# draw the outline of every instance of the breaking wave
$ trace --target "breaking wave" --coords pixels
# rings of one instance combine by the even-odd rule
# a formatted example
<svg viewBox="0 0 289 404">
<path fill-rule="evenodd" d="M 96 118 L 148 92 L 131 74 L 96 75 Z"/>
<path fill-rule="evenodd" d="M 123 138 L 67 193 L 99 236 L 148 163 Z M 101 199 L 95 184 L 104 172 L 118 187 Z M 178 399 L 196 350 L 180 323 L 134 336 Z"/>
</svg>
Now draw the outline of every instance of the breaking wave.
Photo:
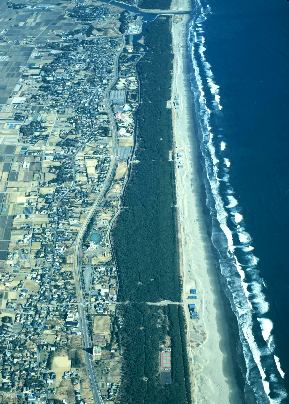
<svg viewBox="0 0 289 404">
<path fill-rule="evenodd" d="M 266 299 L 265 292 L 265 285 L 258 268 L 258 259 L 254 254 L 253 240 L 247 230 L 241 207 L 236 194 L 230 182 L 230 172 L 231 162 L 226 154 L 227 144 L 225 136 L 214 136 L 212 118 L 224 113 L 221 101 L 220 86 L 216 83 L 212 68 L 206 57 L 206 41 L 203 23 L 211 12 L 211 7 L 202 5 L 198 0 L 197 10 L 190 25 L 188 41 L 192 65 L 191 86 L 194 97 L 196 114 L 198 118 L 197 125 L 206 176 L 205 181 L 206 187 L 207 203 L 212 219 L 212 241 L 218 253 L 221 273 L 226 283 L 228 295 L 232 309 L 237 319 L 239 335 L 246 367 L 245 378 L 246 388 L 253 392 L 257 403 L 280 403 L 288 397 L 282 383 L 284 376 L 279 359 L 276 355 L 273 333 L 274 328 L 269 316 L 269 304 Z"/>
</svg>

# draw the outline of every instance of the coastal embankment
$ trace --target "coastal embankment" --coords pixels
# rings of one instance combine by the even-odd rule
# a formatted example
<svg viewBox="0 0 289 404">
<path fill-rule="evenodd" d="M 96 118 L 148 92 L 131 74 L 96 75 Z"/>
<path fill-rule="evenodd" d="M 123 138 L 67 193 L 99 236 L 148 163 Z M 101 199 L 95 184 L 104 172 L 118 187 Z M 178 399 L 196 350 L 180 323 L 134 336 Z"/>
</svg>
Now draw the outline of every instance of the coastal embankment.
<svg viewBox="0 0 289 404">
<path fill-rule="evenodd" d="M 146 52 L 137 66 L 140 84 L 141 103 L 136 117 L 137 125 L 135 154 L 130 169 L 130 173 L 122 200 L 120 213 L 112 232 L 113 243 L 118 272 L 119 285 L 117 311 L 118 323 L 118 335 L 123 359 L 121 388 L 118 401 L 124 404 L 191 404 L 187 359 L 184 316 L 181 300 L 181 284 L 179 266 L 176 213 L 174 164 L 172 158 L 173 141 L 172 130 L 172 119 L 170 106 L 172 69 L 171 24 L 171 17 L 160 17 L 154 21 L 146 25 L 143 32 L 143 40 Z M 171 351 L 171 382 L 163 384 L 160 375 L 160 353 L 165 350 Z"/>
<path fill-rule="evenodd" d="M 230 327 L 225 310 L 225 304 L 218 275 L 218 270 L 213 254 L 211 241 L 208 234 L 205 218 L 205 208 L 202 199 L 202 183 L 200 173 L 198 143 L 192 119 L 194 110 L 190 87 L 190 83 L 188 67 L 187 32 L 189 16 L 175 16 L 172 25 L 173 49 L 174 57 L 172 95 L 172 108 L 173 123 L 177 205 L 180 254 L 180 270 L 182 275 L 183 291 L 182 299 L 184 304 L 186 319 L 187 342 L 191 382 L 192 403 L 232 403 L 237 404 L 242 402 L 241 395 L 237 382 L 236 370 L 232 354 L 230 335 Z M 186 6 L 186 0 L 173 0 L 172 9 L 176 10 Z M 188 304 L 195 304 L 195 311 L 199 318 L 190 318 Z M 196 299 L 192 300 L 188 298 L 191 289 L 196 289 Z"/>
</svg>

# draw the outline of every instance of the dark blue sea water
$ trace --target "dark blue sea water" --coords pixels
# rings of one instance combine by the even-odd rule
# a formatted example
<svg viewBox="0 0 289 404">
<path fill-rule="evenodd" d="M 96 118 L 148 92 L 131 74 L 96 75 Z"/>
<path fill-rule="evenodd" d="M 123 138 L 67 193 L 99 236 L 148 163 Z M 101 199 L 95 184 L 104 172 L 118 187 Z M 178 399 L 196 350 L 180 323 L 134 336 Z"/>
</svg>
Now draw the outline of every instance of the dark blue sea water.
<svg viewBox="0 0 289 404">
<path fill-rule="evenodd" d="M 192 74 L 191 82 L 194 95 L 199 137 L 205 171 L 207 202 L 212 219 L 212 240 L 217 252 L 231 307 L 238 321 L 238 335 L 246 365 L 244 374 L 246 396 L 253 396 L 257 403 L 288 403 L 287 393 L 289 389 L 289 166 L 289 2 L 285 0 L 196 0 L 193 20 L 190 27 L 189 45 L 191 54 Z"/>
</svg>

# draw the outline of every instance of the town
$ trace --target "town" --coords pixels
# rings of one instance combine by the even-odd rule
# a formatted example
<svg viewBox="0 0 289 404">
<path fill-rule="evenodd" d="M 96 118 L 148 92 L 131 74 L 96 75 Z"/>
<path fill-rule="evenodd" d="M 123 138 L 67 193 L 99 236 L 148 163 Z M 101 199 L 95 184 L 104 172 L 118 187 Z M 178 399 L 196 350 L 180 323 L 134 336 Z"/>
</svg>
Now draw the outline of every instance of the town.
<svg viewBox="0 0 289 404">
<path fill-rule="evenodd" d="M 0 249 L 1 276 L 0 287 L 0 399 L 1 403 L 41 403 L 52 402 L 75 403 L 114 403 L 121 379 L 121 358 L 115 323 L 115 314 L 118 284 L 117 273 L 110 237 L 110 231 L 120 207 L 120 200 L 129 172 L 129 165 L 133 157 L 135 133 L 135 115 L 139 102 L 139 87 L 136 66 L 144 51 L 141 38 L 142 18 L 111 5 L 95 1 L 48 1 L 8 1 L 0 20 L 0 67 L 1 71 L 0 122 L 0 196 L 1 200 Z"/>
</svg>

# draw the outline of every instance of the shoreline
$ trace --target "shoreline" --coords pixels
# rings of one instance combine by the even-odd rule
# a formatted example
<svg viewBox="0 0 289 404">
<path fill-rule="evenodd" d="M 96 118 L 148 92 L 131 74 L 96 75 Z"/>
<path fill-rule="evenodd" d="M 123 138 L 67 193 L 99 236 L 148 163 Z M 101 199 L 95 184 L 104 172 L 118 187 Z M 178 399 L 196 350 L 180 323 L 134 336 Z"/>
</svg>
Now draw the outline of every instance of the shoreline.
<svg viewBox="0 0 289 404">
<path fill-rule="evenodd" d="M 199 178 L 198 159 L 198 140 L 192 135 L 194 132 L 192 104 L 192 95 L 190 91 L 186 39 L 189 16 L 177 17 L 172 18 L 172 42 L 174 58 L 173 63 L 172 94 L 172 111 L 175 164 L 176 196 L 177 201 L 180 272 L 183 284 L 182 297 L 185 312 L 189 369 L 190 371 L 192 402 L 196 403 L 207 402 L 225 402 L 242 403 L 241 396 L 235 376 L 235 368 L 231 352 L 231 343 L 220 282 L 212 249 L 211 241 L 208 235 L 205 216 L 202 205 L 202 184 Z M 188 309 L 188 303 L 195 303 L 200 319 L 190 319 Z M 186 6 L 182 0 L 172 0 L 172 9 L 179 9 Z M 197 299 L 192 301 L 187 299 L 191 288 L 197 288 Z M 191 1 L 187 1 L 187 7 Z"/>
</svg>

